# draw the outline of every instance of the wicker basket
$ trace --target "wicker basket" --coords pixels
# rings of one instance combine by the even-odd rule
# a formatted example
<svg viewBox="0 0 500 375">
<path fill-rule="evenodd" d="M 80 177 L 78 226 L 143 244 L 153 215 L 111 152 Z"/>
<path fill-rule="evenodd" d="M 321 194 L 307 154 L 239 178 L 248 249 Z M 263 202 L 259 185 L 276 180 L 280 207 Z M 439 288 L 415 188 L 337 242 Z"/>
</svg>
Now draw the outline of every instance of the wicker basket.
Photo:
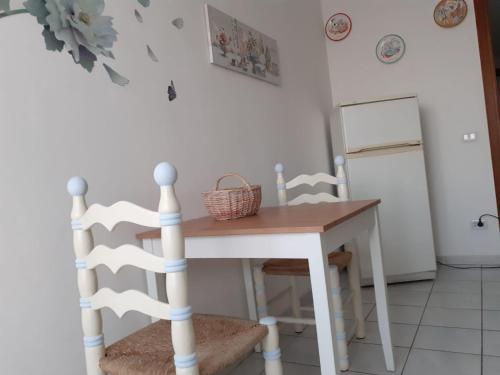
<svg viewBox="0 0 500 375">
<path fill-rule="evenodd" d="M 218 179 L 214 188 L 212 191 L 203 193 L 204 204 L 211 216 L 218 220 L 228 220 L 255 215 L 259 210 L 261 202 L 261 185 L 251 185 L 241 176 L 234 173 L 223 175 Z M 235 177 L 241 180 L 243 187 L 220 189 L 220 184 L 223 179 L 228 177 Z"/>
</svg>

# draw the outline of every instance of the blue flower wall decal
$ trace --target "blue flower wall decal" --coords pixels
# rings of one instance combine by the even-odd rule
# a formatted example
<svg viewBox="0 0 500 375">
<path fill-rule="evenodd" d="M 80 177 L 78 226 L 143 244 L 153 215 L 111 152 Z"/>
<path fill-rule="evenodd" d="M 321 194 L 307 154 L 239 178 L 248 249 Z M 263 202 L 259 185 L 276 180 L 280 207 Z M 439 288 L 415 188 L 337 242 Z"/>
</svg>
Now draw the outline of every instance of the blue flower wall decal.
<svg viewBox="0 0 500 375">
<path fill-rule="evenodd" d="M 48 51 L 60 51 L 66 50 L 72 57 L 75 63 L 79 65 L 89 72 L 93 71 L 95 64 L 99 57 L 114 59 L 112 48 L 117 39 L 118 33 L 113 26 L 112 17 L 104 15 L 105 4 L 104 0 L 27 0 L 23 3 L 24 9 L 10 10 L 10 0 L 0 0 L 0 18 L 21 13 L 28 13 L 35 17 L 39 24 L 43 26 L 42 34 Z M 106 72 L 110 75 L 112 82 L 122 85 L 128 84 L 128 79 L 109 69 L 105 67 Z M 121 79 L 116 79 L 116 75 L 120 75 Z M 143 1 L 137 0 L 144 5 Z"/>
</svg>

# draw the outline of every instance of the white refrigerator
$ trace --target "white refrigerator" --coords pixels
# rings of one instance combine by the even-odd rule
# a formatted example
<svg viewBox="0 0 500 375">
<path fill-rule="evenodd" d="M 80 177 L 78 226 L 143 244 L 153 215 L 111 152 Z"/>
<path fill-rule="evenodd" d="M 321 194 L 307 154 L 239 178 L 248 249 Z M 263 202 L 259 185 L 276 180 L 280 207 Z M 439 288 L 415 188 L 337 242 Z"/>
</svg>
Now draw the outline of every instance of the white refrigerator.
<svg viewBox="0 0 500 375">
<path fill-rule="evenodd" d="M 378 198 L 382 200 L 379 210 L 385 270 L 388 282 L 401 282 L 436 278 L 436 263 L 428 189 L 418 101 L 415 95 L 394 97 L 342 104 L 336 108 L 332 121 L 332 140 L 334 155 L 345 155 L 351 200 Z M 368 286 L 371 282 L 372 273 L 368 249 L 368 236 L 363 236 L 356 241 L 360 251 L 363 284 Z"/>
</svg>

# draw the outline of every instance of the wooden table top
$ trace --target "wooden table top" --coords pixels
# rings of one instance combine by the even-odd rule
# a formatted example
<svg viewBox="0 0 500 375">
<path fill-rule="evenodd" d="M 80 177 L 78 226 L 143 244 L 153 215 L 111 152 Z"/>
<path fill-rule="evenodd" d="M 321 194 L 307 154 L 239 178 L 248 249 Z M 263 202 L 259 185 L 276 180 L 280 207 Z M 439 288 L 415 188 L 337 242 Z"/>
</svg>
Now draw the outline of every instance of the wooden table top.
<svg viewBox="0 0 500 375">
<path fill-rule="evenodd" d="M 215 236 L 269 234 L 302 233 L 322 233 L 343 222 L 381 203 L 381 200 L 366 200 L 364 201 L 356 201 L 333 203 L 326 203 L 311 205 L 306 204 L 297 206 L 269 207 L 260 209 L 257 215 L 229 221 L 217 221 L 211 217 L 204 217 L 183 222 L 182 226 L 185 237 L 200 237 Z M 161 238 L 159 229 L 141 233 L 136 236 L 139 240 Z"/>
</svg>

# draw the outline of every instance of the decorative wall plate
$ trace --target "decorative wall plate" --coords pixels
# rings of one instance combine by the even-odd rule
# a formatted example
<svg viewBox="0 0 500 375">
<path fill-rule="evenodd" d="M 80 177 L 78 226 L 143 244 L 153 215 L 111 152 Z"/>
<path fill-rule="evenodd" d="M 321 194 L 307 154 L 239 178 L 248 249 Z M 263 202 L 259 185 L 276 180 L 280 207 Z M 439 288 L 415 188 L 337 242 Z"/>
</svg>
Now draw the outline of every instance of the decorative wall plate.
<svg viewBox="0 0 500 375">
<path fill-rule="evenodd" d="M 351 19 L 347 14 L 343 13 L 336 13 L 328 19 L 325 28 L 325 32 L 328 38 L 333 41 L 340 41 L 345 39 L 350 33 L 352 29 L 352 23 Z"/>
<path fill-rule="evenodd" d="M 390 64 L 395 63 L 401 59 L 404 56 L 406 48 L 405 42 L 401 36 L 394 34 L 389 34 L 380 39 L 377 45 L 376 50 L 376 54 L 378 59 L 382 62 L 386 64 Z"/>
<path fill-rule="evenodd" d="M 436 6 L 434 12 L 434 19 L 436 23 L 440 26 L 445 28 L 449 28 L 454 27 L 460 24 L 466 17 L 468 12 L 468 8 L 467 3 L 463 0 L 441 0 Z"/>
</svg>

